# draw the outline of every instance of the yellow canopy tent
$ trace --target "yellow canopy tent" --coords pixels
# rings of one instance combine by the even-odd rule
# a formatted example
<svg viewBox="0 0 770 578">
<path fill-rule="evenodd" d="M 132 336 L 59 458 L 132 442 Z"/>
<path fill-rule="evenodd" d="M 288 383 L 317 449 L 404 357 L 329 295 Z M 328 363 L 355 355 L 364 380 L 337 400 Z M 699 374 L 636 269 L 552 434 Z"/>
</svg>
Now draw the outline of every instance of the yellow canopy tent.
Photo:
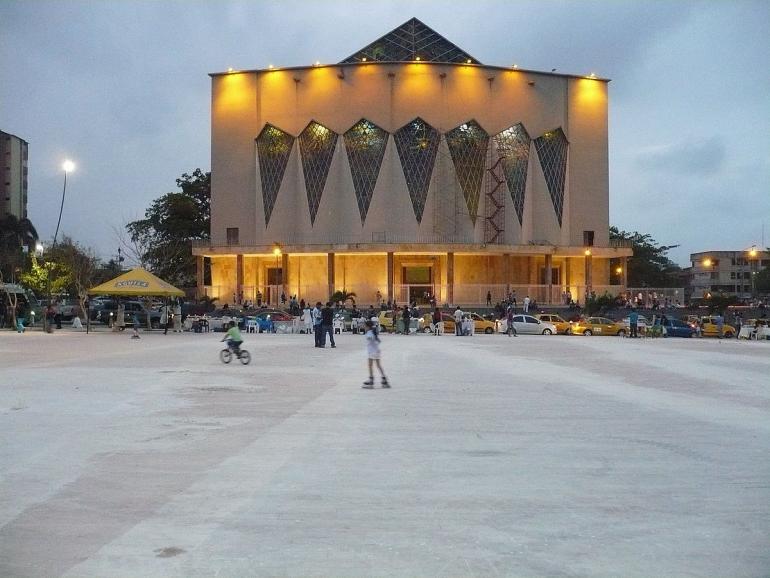
<svg viewBox="0 0 770 578">
<path fill-rule="evenodd" d="M 161 296 L 165 297 L 184 296 L 184 292 L 159 278 L 142 268 L 136 268 L 128 272 L 88 290 L 88 294 L 95 295 L 131 296 L 135 297 L 142 296 Z"/>
</svg>

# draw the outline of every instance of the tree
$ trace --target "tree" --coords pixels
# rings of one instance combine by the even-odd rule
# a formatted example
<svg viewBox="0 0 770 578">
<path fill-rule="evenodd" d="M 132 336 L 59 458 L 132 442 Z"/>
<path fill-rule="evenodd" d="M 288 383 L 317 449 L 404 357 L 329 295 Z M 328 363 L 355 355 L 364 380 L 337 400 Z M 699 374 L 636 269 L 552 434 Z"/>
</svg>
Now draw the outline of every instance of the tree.
<svg viewBox="0 0 770 578">
<path fill-rule="evenodd" d="M 630 241 L 633 249 L 633 256 L 628 259 L 627 264 L 628 287 L 674 287 L 680 284 L 681 268 L 666 256 L 667 252 L 679 245 L 664 246 L 660 245 L 650 235 L 637 232 L 630 233 L 613 226 L 610 229 L 610 239 Z"/>
<path fill-rule="evenodd" d="M 14 215 L 10 214 L 0 219 L 0 273 L 7 279 L 12 279 L 16 270 L 24 265 L 25 261 L 24 248 L 26 247 L 28 253 L 36 246 L 39 236 L 32 222 L 28 218 L 19 219 Z"/>
<path fill-rule="evenodd" d="M 126 227 L 133 244 L 144 249 L 141 259 L 154 274 L 177 286 L 188 287 L 195 285 L 196 277 L 195 260 L 192 254 L 192 240 L 209 239 L 210 233 L 210 174 L 197 169 L 190 175 L 186 173 L 175 181 L 181 192 L 168 193 L 155 200 L 145 213 L 145 218 L 128 223 Z"/>
<path fill-rule="evenodd" d="M 341 290 L 337 290 L 330 296 L 330 300 L 333 304 L 339 302 L 344 304 L 349 300 L 355 305 L 356 292 L 349 292 Z"/>
</svg>

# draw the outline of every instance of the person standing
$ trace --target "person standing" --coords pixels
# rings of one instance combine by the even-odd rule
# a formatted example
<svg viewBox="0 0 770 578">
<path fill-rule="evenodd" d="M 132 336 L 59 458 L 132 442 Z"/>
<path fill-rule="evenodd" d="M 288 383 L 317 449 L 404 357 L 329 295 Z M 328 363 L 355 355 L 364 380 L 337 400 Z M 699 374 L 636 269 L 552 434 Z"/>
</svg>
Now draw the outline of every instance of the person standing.
<svg viewBox="0 0 770 578">
<path fill-rule="evenodd" d="M 630 338 L 638 338 L 638 319 L 639 315 L 635 308 L 629 314 Z"/>
<path fill-rule="evenodd" d="M 309 334 L 313 334 L 313 319 L 312 310 L 308 307 L 304 307 L 302 315 L 302 320 L 304 324 L 304 329 L 305 333 Z"/>
<path fill-rule="evenodd" d="M 161 309 L 160 325 L 164 327 L 164 335 L 167 334 L 169 317 L 168 304 L 164 303 Z M 225 308 L 228 306 L 225 304 Z"/>
<path fill-rule="evenodd" d="M 138 314 L 135 309 L 132 314 L 133 334 L 131 339 L 140 339 L 139 331 L 139 327 L 140 323 Z"/>
<path fill-rule="evenodd" d="M 333 327 L 334 313 L 331 302 L 327 302 L 325 307 L 321 308 L 322 328 L 322 335 L 320 347 L 325 347 L 326 341 L 326 336 L 328 333 L 330 341 L 331 348 L 335 348 L 334 334 Z"/>
<path fill-rule="evenodd" d="M 182 312 L 181 305 L 178 299 L 174 307 L 173 316 L 173 331 L 176 333 L 182 333 Z"/>
<path fill-rule="evenodd" d="M 488 291 L 486 297 L 486 303 L 488 307 L 491 306 L 492 298 L 491 291 Z"/>
<path fill-rule="evenodd" d="M 464 313 L 458 305 L 453 315 L 455 322 L 455 336 L 462 336 L 462 322 Z"/>
<path fill-rule="evenodd" d="M 721 340 L 723 337 L 724 322 L 724 318 L 721 312 L 719 313 L 718 313 L 714 321 L 715 321 L 717 327 L 717 331 L 718 337 Z"/>
<path fill-rule="evenodd" d="M 403 318 L 404 330 L 403 335 L 409 335 L 410 331 L 411 314 L 409 306 L 405 306 L 403 310 L 402 317 Z"/>
<path fill-rule="evenodd" d="M 529 312 L 529 307 L 531 300 L 529 296 L 527 295 L 524 300 L 523 303 L 523 310 L 524 314 Z"/>
<path fill-rule="evenodd" d="M 374 385 L 373 366 L 375 362 L 381 375 L 381 385 L 383 389 L 391 388 L 385 375 L 381 364 L 380 340 L 374 327 L 374 323 L 370 320 L 366 320 L 364 325 L 366 332 L 365 336 L 366 342 L 368 362 L 369 379 L 363 383 L 362 388 L 369 389 L 373 389 Z"/>
<path fill-rule="evenodd" d="M 322 304 L 319 300 L 316 304 L 312 311 L 313 327 L 313 331 L 315 339 L 315 347 L 324 347 L 321 345 L 322 319 L 321 312 Z"/>
<path fill-rule="evenodd" d="M 433 314 L 432 318 L 433 324 L 433 331 L 434 335 L 441 335 L 440 328 L 440 324 L 442 323 L 442 319 L 440 311 L 438 308 L 435 308 Z"/>
</svg>

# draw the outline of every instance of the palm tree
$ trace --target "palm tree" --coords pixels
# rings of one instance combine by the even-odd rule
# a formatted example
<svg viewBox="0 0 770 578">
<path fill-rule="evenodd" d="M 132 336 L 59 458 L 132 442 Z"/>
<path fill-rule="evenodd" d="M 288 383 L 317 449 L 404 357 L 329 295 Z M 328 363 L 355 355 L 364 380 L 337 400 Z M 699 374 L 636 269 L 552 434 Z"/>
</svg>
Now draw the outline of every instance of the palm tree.
<svg viewBox="0 0 770 578">
<path fill-rule="evenodd" d="M 332 303 L 340 302 L 344 304 L 349 300 L 355 305 L 356 292 L 348 292 L 344 290 L 337 290 L 331 295 L 330 299 Z"/>
</svg>

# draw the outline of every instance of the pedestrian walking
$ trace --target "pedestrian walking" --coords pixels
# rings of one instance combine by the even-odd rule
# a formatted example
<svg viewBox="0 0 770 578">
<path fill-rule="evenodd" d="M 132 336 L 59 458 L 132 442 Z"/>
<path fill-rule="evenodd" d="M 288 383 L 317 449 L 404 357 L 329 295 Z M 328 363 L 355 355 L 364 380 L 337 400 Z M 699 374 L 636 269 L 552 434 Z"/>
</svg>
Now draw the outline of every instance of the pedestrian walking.
<svg viewBox="0 0 770 578">
<path fill-rule="evenodd" d="M 173 331 L 176 333 L 182 333 L 182 313 L 181 304 L 178 299 L 174 307 L 173 314 L 173 327 L 174 327 Z"/>
<path fill-rule="evenodd" d="M 488 291 L 486 297 L 486 303 L 488 307 L 491 306 L 492 300 L 492 298 L 491 291 Z"/>
<path fill-rule="evenodd" d="M 404 325 L 404 330 L 403 335 L 409 335 L 410 331 L 411 315 L 410 308 L 406 305 L 403 310 L 402 316 Z"/>
<path fill-rule="evenodd" d="M 719 313 L 718 313 L 714 321 L 716 322 L 717 328 L 718 338 L 721 340 L 723 337 L 724 322 L 724 318 L 721 312 Z"/>
<path fill-rule="evenodd" d="M 133 333 L 131 339 L 140 339 L 139 330 L 140 321 L 139 320 L 138 314 L 135 310 L 132 315 Z"/>
<path fill-rule="evenodd" d="M 366 334 L 365 334 L 368 362 L 369 379 L 363 383 L 363 388 L 368 389 L 373 389 L 374 385 L 373 365 L 376 364 L 381 376 L 381 385 L 383 389 L 390 388 L 390 386 L 381 364 L 380 340 L 374 324 L 371 320 L 366 320 L 365 323 Z"/>
<path fill-rule="evenodd" d="M 165 303 L 161 308 L 161 314 L 160 323 L 164 328 L 164 335 L 166 335 L 168 330 L 169 316 L 169 312 L 168 305 L 169 304 Z"/>
<path fill-rule="evenodd" d="M 327 302 L 325 307 L 321 308 L 322 329 L 321 347 L 325 348 L 326 340 L 326 335 L 328 334 L 330 340 L 331 348 L 337 348 L 334 339 L 333 323 L 334 317 L 334 313 L 331 302 Z"/>
<path fill-rule="evenodd" d="M 512 334 L 516 338 L 517 336 L 517 332 L 513 321 L 515 312 L 514 308 L 511 304 L 507 309 L 506 314 L 506 323 L 507 321 L 506 329 L 506 333 L 510 338 Z"/>
</svg>

